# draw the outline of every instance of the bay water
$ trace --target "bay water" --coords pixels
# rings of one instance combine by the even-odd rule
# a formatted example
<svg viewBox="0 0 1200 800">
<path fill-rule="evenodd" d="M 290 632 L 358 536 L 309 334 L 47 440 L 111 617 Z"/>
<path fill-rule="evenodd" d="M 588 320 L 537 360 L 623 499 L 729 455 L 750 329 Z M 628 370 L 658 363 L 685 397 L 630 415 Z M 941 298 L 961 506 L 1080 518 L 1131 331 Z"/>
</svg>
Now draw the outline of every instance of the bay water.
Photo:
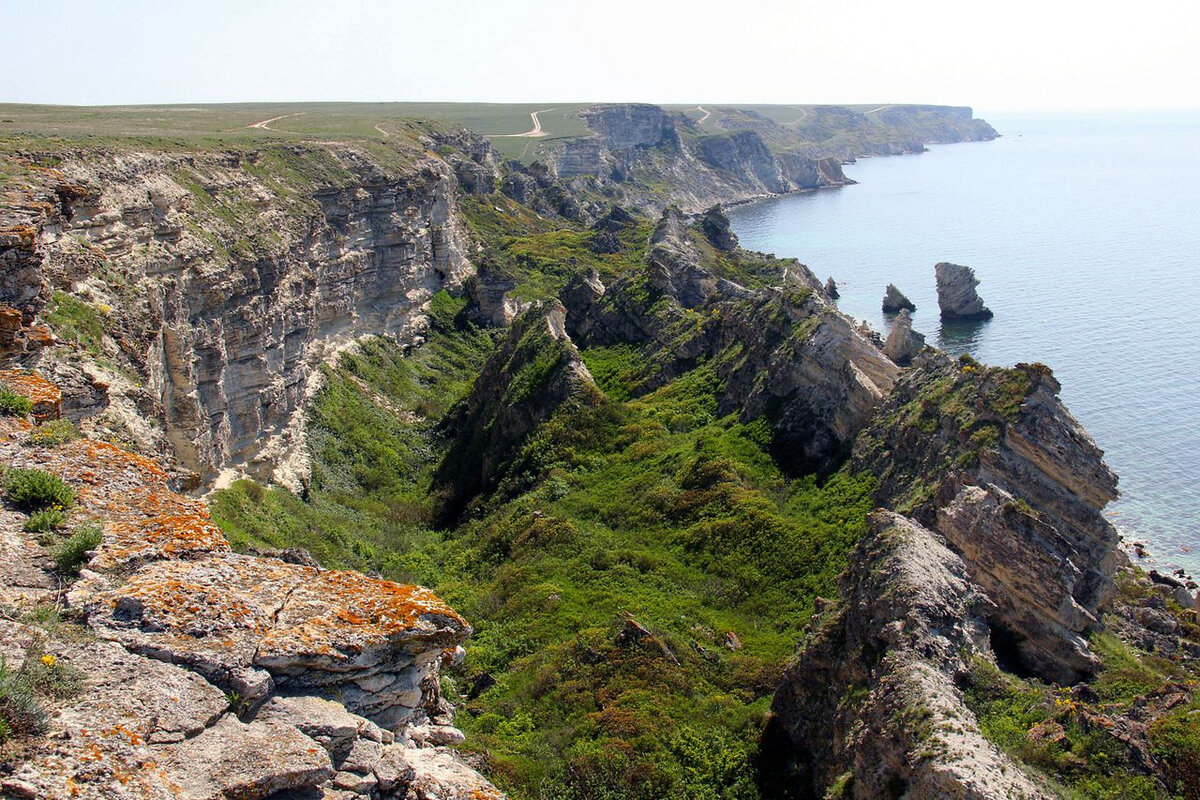
<svg viewBox="0 0 1200 800">
<path fill-rule="evenodd" d="M 743 247 L 800 259 L 822 279 L 833 275 L 841 292 L 840 309 L 887 335 L 892 319 L 879 310 L 886 285 L 892 282 L 917 305 L 913 326 L 932 344 L 998 366 L 1037 361 L 1050 365 L 1062 386 L 1061 397 L 1106 453 L 1106 461 L 1120 477 L 1121 497 L 1107 511 L 1127 542 L 1145 542 L 1150 553 L 1143 566 L 1200 572 L 1200 247 L 1200 112 L 985 116 L 1003 136 L 992 142 L 934 146 L 924 154 L 865 159 L 844 168 L 857 185 L 765 200 L 727 210 Z M 986 323 L 942 325 L 937 310 L 934 263 L 948 260 L 975 268 L 981 296 L 996 316 Z"/>
</svg>

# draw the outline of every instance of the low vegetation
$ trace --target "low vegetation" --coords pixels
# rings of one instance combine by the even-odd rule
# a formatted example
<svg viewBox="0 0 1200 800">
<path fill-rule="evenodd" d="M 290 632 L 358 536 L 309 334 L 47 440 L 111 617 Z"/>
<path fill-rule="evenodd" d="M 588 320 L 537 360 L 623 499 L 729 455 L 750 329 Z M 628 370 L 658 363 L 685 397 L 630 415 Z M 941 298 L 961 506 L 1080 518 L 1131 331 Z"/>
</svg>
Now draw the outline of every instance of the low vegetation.
<svg viewBox="0 0 1200 800">
<path fill-rule="evenodd" d="M 50 508 L 69 509 L 75 500 L 75 491 L 57 476 L 39 469 L 12 468 L 5 472 L 3 488 L 4 498 L 20 510 L 31 512 Z"/>
<path fill-rule="evenodd" d="M 102 540 L 102 529 L 100 525 L 95 523 L 89 523 L 77 527 L 69 537 L 53 548 L 52 555 L 56 570 L 62 575 L 71 576 L 78 574 L 80 568 L 87 560 L 87 554 L 99 546 Z"/>
<path fill-rule="evenodd" d="M 25 418 L 32 411 L 32 400 L 26 396 L 13 391 L 5 383 L 0 383 L 0 414 Z"/>
<path fill-rule="evenodd" d="M 31 446 L 44 447 L 56 447 L 76 439 L 81 435 L 75 425 L 68 420 L 62 419 L 46 420 L 32 431 L 28 441 Z"/>
</svg>

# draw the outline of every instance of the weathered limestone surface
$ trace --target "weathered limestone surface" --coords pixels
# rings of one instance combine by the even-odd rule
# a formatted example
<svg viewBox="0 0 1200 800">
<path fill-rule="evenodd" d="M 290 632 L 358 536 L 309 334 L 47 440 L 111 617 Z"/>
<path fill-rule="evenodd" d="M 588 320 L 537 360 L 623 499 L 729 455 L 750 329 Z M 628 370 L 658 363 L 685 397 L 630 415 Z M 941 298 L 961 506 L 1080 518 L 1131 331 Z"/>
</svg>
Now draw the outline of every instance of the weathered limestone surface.
<svg viewBox="0 0 1200 800">
<path fill-rule="evenodd" d="M 29 422 L 0 416 L 0 461 L 47 470 L 76 488 L 78 498 L 71 519 L 101 521 L 104 536 L 66 597 L 68 610 L 86 620 L 86 632 L 62 639 L 27 625 L 0 620 L 0 656 L 15 666 L 44 657 L 83 676 L 79 694 L 54 702 L 46 735 L 25 740 L 18 761 L 0 779 L 0 794 L 7 798 L 182 798 L 212 800 L 293 796 L 359 796 L 376 798 L 503 797 L 486 780 L 436 744 L 461 741 L 449 707 L 438 694 L 438 668 L 471 631 L 465 621 L 427 590 L 345 572 L 231 553 L 203 503 L 170 490 L 166 472 L 152 460 L 88 438 L 49 448 L 31 445 Z M 25 515 L 5 510 L 0 516 L 0 574 L 6 604 L 18 609 L 57 595 L 46 549 L 21 528 Z"/>
<path fill-rule="evenodd" d="M 902 376 L 876 418 L 855 443 L 852 467 L 871 470 L 881 478 L 876 500 L 882 505 L 909 510 L 919 521 L 942 534 L 969 567 L 973 577 L 993 601 L 988 624 L 1013 636 L 1022 666 L 1050 681 L 1070 683 L 1094 672 L 1099 662 L 1088 650 L 1083 637 L 1096 626 L 1099 608 L 1114 594 L 1113 575 L 1126 560 L 1119 548 L 1119 535 L 1101 511 L 1116 495 L 1116 478 L 1103 461 L 1103 454 L 1058 398 L 1059 385 L 1045 366 L 1023 364 L 1011 369 L 986 368 L 971 362 L 958 362 L 941 353 L 925 353 Z"/>
<path fill-rule="evenodd" d="M 773 702 L 774 726 L 795 745 L 800 795 L 821 797 L 832 783 L 841 779 L 848 797 L 1050 798 L 1055 794 L 1032 779 L 983 735 L 955 685 L 955 676 L 965 672 L 972 657 L 991 658 L 986 622 L 988 598 L 974 585 L 969 567 L 932 532 L 897 513 L 878 511 L 871 516 L 871 532 L 856 550 L 840 584 L 841 604 L 822 618 L 787 671 Z"/>
</svg>

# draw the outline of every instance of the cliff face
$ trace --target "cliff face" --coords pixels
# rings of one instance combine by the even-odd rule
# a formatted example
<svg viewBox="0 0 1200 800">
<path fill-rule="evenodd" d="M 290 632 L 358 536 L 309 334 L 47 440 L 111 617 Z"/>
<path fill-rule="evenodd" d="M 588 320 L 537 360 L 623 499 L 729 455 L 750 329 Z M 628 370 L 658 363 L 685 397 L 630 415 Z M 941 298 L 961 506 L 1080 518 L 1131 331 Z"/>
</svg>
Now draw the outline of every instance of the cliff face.
<svg viewBox="0 0 1200 800">
<path fill-rule="evenodd" d="M 112 366 L 125 365 L 145 377 L 151 409 L 181 465 L 208 479 L 229 465 L 266 479 L 296 446 L 302 405 L 313 369 L 326 354 L 366 333 L 389 333 L 410 340 L 422 327 L 422 305 L 437 288 L 457 286 L 470 272 L 472 247 L 456 210 L 455 197 L 495 173 L 488 148 L 465 136 L 443 140 L 443 147 L 463 146 L 452 162 L 414 148 L 381 155 L 349 145 L 285 145 L 248 153 L 163 154 L 122 151 L 74 151 L 58 154 L 57 172 L 42 172 L 26 193 L 33 211 L 0 257 L 11 263 L 0 298 L 29 317 L 53 302 L 53 290 L 74 291 L 107 318 L 102 354 Z M 30 356 L 26 361 L 67 377 L 71 367 Z M 90 382 L 120 388 L 120 375 L 90 373 Z M 295 483 L 303 469 L 285 475 Z"/>
<path fill-rule="evenodd" d="M 649 212 L 658 212 L 672 202 L 694 213 L 714 204 L 768 195 L 851 183 L 842 173 L 837 160 L 773 147 L 757 131 L 749 129 L 706 135 L 686 116 L 649 105 L 617 104 L 591 107 L 580 116 L 597 134 L 595 138 L 568 139 L 560 145 L 549 160 L 556 176 L 589 189 L 588 179 L 597 180 L 608 194 L 619 193 L 621 203 Z M 670 187 L 665 192 L 653 186 Z"/>
<path fill-rule="evenodd" d="M 1114 595 L 1113 575 L 1125 559 L 1118 548 L 1118 534 L 1101 511 L 1116 495 L 1116 478 L 1102 461 L 1102 453 L 1057 398 L 1058 385 L 1044 365 L 1021 365 L 1010 370 L 983 367 L 937 354 L 918 357 L 915 368 L 904 374 L 874 422 L 855 443 L 853 466 L 873 470 L 881 479 L 877 500 L 881 505 L 906 510 L 941 534 L 961 556 L 996 607 L 988 620 L 1020 668 L 1057 682 L 1070 683 L 1095 672 L 1099 664 L 1083 637 L 1097 626 L 1098 609 Z"/>
<path fill-rule="evenodd" d="M 704 126 L 684 114 L 645 104 L 611 104 L 591 107 L 580 114 L 586 125 L 597 133 L 593 138 L 565 139 L 547 159 L 555 174 L 578 189 L 599 190 L 629 206 L 654 214 L 673 202 L 693 214 L 713 204 L 851 183 L 839 166 L 861 156 L 922 152 L 926 143 L 973 141 L 995 138 L 997 134 L 985 121 L 973 119 L 971 109 L 930 106 L 886 106 L 867 112 L 832 106 L 811 107 L 794 123 L 782 124 L 747 108 L 713 107 L 718 118 Z"/>
<path fill-rule="evenodd" d="M 289 792 L 292 796 L 501 797 L 500 792 L 437 745 L 462 740 L 439 693 L 438 670 L 443 660 L 459 657 L 470 626 L 430 591 L 293 561 L 233 554 L 204 504 L 169 490 L 166 472 L 154 461 L 88 438 L 51 446 L 40 442 L 29 422 L 0 416 L 0 456 L 9 467 L 43 469 L 75 491 L 72 532 L 93 526 L 102 532 L 82 559 L 81 577 L 65 594 L 66 609 L 78 622 L 46 627 L 4 619 L 0 654 L 13 669 L 40 669 L 61 685 L 44 722 L 46 736 L 26 740 L 19 764 L 5 771 L 0 787 L 5 797 L 263 798 Z M 25 532 L 22 514 L 7 509 L 0 516 L 3 579 L 6 605 L 19 613 L 58 598 L 48 547 L 56 536 Z"/>
<path fill-rule="evenodd" d="M 775 695 L 773 726 L 796 746 L 789 778 L 801 796 L 875 797 L 1053 798 L 1050 788 L 1038 785 L 980 731 L 976 717 L 966 709 L 956 679 L 967 673 L 973 659 L 991 657 L 985 621 L 988 600 L 974 585 L 969 567 L 932 532 L 899 514 L 880 511 L 870 516 L 871 532 L 858 547 L 840 584 L 840 605 L 821 616 Z"/>
</svg>

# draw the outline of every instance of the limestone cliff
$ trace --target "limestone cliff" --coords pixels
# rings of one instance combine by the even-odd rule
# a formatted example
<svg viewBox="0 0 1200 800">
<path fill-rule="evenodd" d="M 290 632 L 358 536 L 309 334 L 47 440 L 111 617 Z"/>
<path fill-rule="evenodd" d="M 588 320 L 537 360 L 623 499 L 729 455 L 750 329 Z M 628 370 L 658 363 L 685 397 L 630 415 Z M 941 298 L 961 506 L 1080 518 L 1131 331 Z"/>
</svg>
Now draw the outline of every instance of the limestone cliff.
<svg viewBox="0 0 1200 800">
<path fill-rule="evenodd" d="M 129 428 L 138 416 L 156 419 L 161 428 L 140 430 L 141 438 L 207 481 L 227 466 L 267 479 L 274 475 L 298 487 L 304 468 L 286 462 L 298 453 L 302 409 L 315 367 L 327 354 L 369 332 L 412 339 L 422 328 L 422 305 L 438 288 L 459 286 L 472 269 L 473 246 L 455 205 L 458 194 L 488 189 L 496 171 L 490 149 L 473 135 L 440 133 L 390 148 L 331 143 L 270 145 L 245 151 L 185 152 L 65 149 L 54 153 L 55 170 L 29 168 L 24 180 L 6 194 L 0 255 L 6 265 L 0 298 L 31 321 L 39 314 L 61 319 L 84 314 L 103 331 L 82 342 L 94 363 L 81 371 L 49 351 L 25 349 L 19 360 L 58 376 L 68 390 L 67 411 L 106 405 Z M 26 164 L 44 157 L 27 152 Z M 434 144 L 448 155 L 433 155 Z"/>
<path fill-rule="evenodd" d="M 1002 645 L 1022 668 L 1054 681 L 1073 682 L 1094 672 L 1098 664 L 1083 636 L 1097 625 L 1098 609 L 1114 594 L 1113 574 L 1125 560 L 1119 549 L 1117 532 L 1100 512 L 1116 495 L 1116 478 L 1102 461 L 1102 453 L 1057 397 L 1059 385 L 1043 365 L 1019 365 L 1014 369 L 986 368 L 967 360 L 958 363 L 941 353 L 918 357 L 913 369 L 903 374 L 876 419 L 855 442 L 853 464 L 880 475 L 879 504 L 907 511 L 939 533 L 961 555 L 995 606 L 988 619 Z"/>
<path fill-rule="evenodd" d="M 787 737 L 797 747 L 788 770 L 793 792 L 805 797 L 876 797 L 1050 798 L 1054 792 L 1030 778 L 1011 759 L 982 735 L 975 717 L 966 707 L 955 679 L 967 672 L 973 658 L 992 659 L 985 617 L 989 602 L 973 583 L 968 565 L 932 532 L 899 514 L 880 511 L 871 516 L 871 531 L 857 549 L 840 585 L 841 603 L 821 616 L 774 697 L 774 732 Z"/>
</svg>

